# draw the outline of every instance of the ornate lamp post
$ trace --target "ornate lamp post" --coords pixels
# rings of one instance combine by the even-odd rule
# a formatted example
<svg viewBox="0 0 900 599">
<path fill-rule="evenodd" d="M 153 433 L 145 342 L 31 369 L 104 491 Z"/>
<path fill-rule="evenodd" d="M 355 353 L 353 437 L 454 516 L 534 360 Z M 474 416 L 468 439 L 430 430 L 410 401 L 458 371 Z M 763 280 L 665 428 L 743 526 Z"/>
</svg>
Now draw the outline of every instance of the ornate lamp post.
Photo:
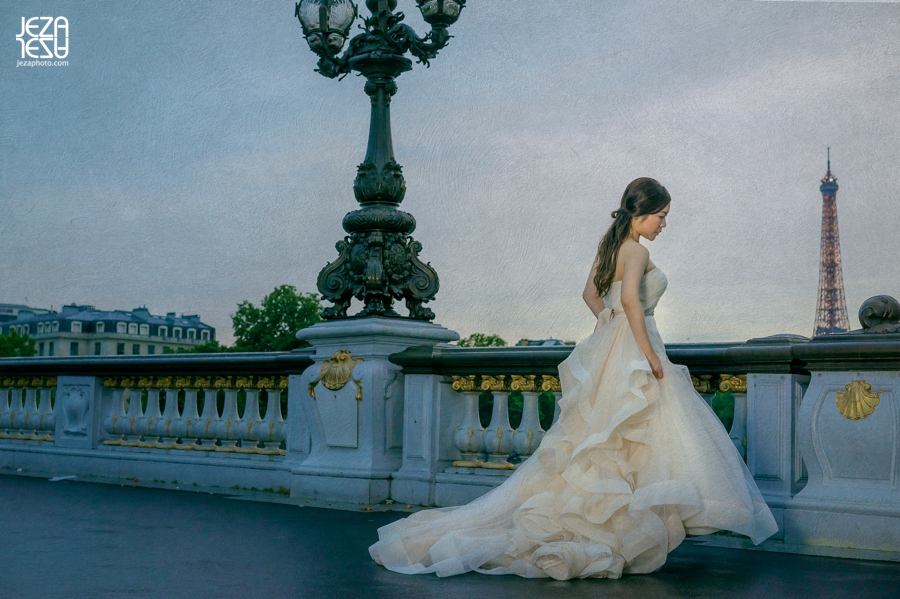
<svg viewBox="0 0 900 599">
<path fill-rule="evenodd" d="M 439 288 L 438 276 L 433 268 L 417 258 L 423 246 L 411 238 L 416 222 L 412 215 L 397 209 L 404 197 L 406 189 L 401 167 L 395 160 L 392 144 L 389 107 L 391 98 L 397 91 L 396 77 L 412 68 L 412 61 L 404 56 L 408 52 L 426 66 L 449 41 L 448 27 L 456 22 L 467 0 L 415 0 L 431 31 L 421 39 L 411 27 L 403 23 L 404 13 L 396 12 L 397 0 L 365 0 L 371 16 L 363 19 L 362 32 L 351 39 L 346 51 L 339 55 L 358 12 L 352 0 L 302 0 L 295 5 L 295 16 L 300 20 L 308 45 L 319 57 L 317 72 L 331 79 L 355 71 L 366 78 L 365 93 L 371 97 L 371 119 L 367 152 L 354 183 L 354 194 L 362 207 L 345 215 L 342 226 L 349 235 L 335 245 L 340 255 L 319 272 L 317 287 L 323 298 L 335 304 L 322 312 L 325 319 L 346 318 L 352 297 L 364 301 L 364 308 L 357 316 L 401 316 L 392 308 L 394 299 L 405 299 L 410 318 L 431 321 L 435 314 L 422 304 L 433 300 Z"/>
</svg>

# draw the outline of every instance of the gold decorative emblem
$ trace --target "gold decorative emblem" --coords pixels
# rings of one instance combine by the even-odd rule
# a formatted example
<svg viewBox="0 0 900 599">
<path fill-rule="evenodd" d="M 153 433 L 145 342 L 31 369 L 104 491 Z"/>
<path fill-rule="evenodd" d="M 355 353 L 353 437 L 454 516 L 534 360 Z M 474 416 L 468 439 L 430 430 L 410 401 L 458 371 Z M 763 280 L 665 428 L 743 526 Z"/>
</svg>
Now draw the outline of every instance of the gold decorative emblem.
<svg viewBox="0 0 900 599">
<path fill-rule="evenodd" d="M 846 391 L 836 393 L 836 402 L 838 410 L 846 419 L 857 420 L 865 418 L 872 414 L 875 408 L 880 403 L 880 396 L 883 392 L 870 393 L 871 389 L 871 385 L 863 380 L 853 380 L 851 383 L 845 386 Z"/>
<path fill-rule="evenodd" d="M 722 374 L 720 383 L 719 384 L 719 390 L 725 392 L 729 390 L 736 393 L 747 393 L 747 374 L 734 376 L 727 374 Z"/>
<path fill-rule="evenodd" d="M 227 389 L 234 388 L 234 376 L 224 376 L 222 377 L 217 377 L 213 382 L 213 386 L 216 388 Z"/>
<path fill-rule="evenodd" d="M 476 385 L 475 383 L 476 375 L 460 376 L 453 375 L 452 380 L 453 378 L 452 388 L 456 391 L 472 391 L 476 390 Z"/>
<path fill-rule="evenodd" d="M 691 376 L 692 383 L 695 389 L 699 393 L 714 393 L 715 388 L 712 382 L 712 375 L 706 374 L 707 375 Z"/>
<path fill-rule="evenodd" d="M 502 391 L 507 390 L 505 379 L 506 375 L 499 375 L 495 377 L 484 375 L 481 380 L 481 390 L 486 391 Z"/>
<path fill-rule="evenodd" d="M 511 470 L 516 469 L 516 465 L 506 462 L 499 463 L 495 462 L 485 462 L 480 466 L 486 469 L 507 470 Z"/>
<path fill-rule="evenodd" d="M 352 379 L 358 389 L 356 400 L 361 402 L 363 389 L 362 382 L 351 378 L 352 372 L 356 365 L 364 360 L 351 357 L 347 350 L 341 350 L 336 352 L 327 360 L 323 362 L 319 377 L 307 385 L 311 398 L 315 400 L 315 388 L 320 381 L 328 389 L 334 391 L 340 390 Z"/>
<path fill-rule="evenodd" d="M 510 386 L 513 391 L 535 391 L 537 388 L 536 380 L 536 375 L 529 375 L 525 377 L 517 375 L 512 375 L 512 382 Z"/>
<path fill-rule="evenodd" d="M 542 379 L 541 388 L 542 391 L 561 392 L 561 385 L 560 380 L 556 377 L 544 375 L 540 378 Z"/>
</svg>

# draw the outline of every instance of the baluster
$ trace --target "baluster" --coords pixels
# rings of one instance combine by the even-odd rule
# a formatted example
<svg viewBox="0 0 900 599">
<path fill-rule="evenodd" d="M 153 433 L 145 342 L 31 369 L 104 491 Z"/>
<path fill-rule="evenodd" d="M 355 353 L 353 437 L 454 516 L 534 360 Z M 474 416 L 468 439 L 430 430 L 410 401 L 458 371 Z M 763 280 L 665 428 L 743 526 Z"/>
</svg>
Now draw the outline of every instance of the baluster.
<svg viewBox="0 0 900 599">
<path fill-rule="evenodd" d="M 482 378 L 482 389 L 491 391 L 494 401 L 491 421 L 484 433 L 484 447 L 488 454 L 488 461 L 483 464 L 483 468 L 500 469 L 513 469 L 515 466 L 507 461 L 511 450 L 514 432 L 509 422 L 508 405 L 509 390 L 505 383 L 505 376 L 501 375 L 495 378 L 487 376 Z"/>
<path fill-rule="evenodd" d="M 164 389 L 166 402 L 164 411 L 154 427 L 154 434 L 160 437 L 159 448 L 166 449 L 174 449 L 177 441 L 177 434 L 175 430 L 177 426 L 180 416 L 178 412 L 178 389 L 172 384 L 171 377 L 167 377 L 164 381 L 165 385 Z"/>
<path fill-rule="evenodd" d="M 125 445 L 132 446 L 139 446 L 142 434 L 140 427 L 143 414 L 141 403 L 142 390 L 136 386 L 132 386 L 127 389 L 128 393 L 128 408 L 126 414 L 126 426 L 124 427 L 126 441 Z"/>
<path fill-rule="evenodd" d="M 197 441 L 197 430 L 200 426 L 201 422 L 197 407 L 198 395 L 198 389 L 195 388 L 191 389 L 185 389 L 185 396 L 184 409 L 177 430 L 177 434 L 181 439 L 181 443 L 177 445 L 177 449 L 192 450 L 196 447 Z"/>
<path fill-rule="evenodd" d="M 23 439 L 33 440 L 37 439 L 37 431 L 40 421 L 40 417 L 37 404 L 39 379 L 32 379 L 26 388 L 26 396 L 24 408 L 24 415 L 22 429 L 20 433 Z"/>
<path fill-rule="evenodd" d="M 561 392 L 560 382 L 558 378 L 551 376 L 543 375 L 541 378 L 541 390 L 545 392 L 552 392 L 555 402 L 554 413 L 551 425 L 557 422 L 560 412 L 560 407 L 559 403 L 561 398 Z"/>
<path fill-rule="evenodd" d="M 199 425 L 191 435 L 201 440 L 201 445 L 194 449 L 204 451 L 214 451 L 216 443 L 216 431 L 219 419 L 217 405 L 217 397 L 218 389 L 210 385 L 203 387 L 204 397 L 204 402 L 203 409 L 200 419 Z"/>
<path fill-rule="evenodd" d="M 222 445 L 216 451 L 235 451 L 239 432 L 240 425 L 237 408 L 237 397 L 238 389 L 231 387 L 225 389 L 225 398 L 223 412 L 216 429 L 216 435 Z"/>
<path fill-rule="evenodd" d="M 10 389 L 9 385 L 13 382 L 8 378 L 4 378 L 0 380 L 0 438 L 8 438 L 11 426 L 10 415 Z"/>
<path fill-rule="evenodd" d="M 476 375 L 470 375 L 466 377 L 453 376 L 452 388 L 464 395 L 464 416 L 459 426 L 454 432 L 453 436 L 455 447 L 460 451 L 461 460 L 452 462 L 454 467 L 473 468 L 484 465 L 479 456 L 484 448 L 484 431 L 479 418 L 479 399 L 480 391 L 475 383 Z"/>
<path fill-rule="evenodd" d="M 523 395 L 523 414 L 521 423 L 514 435 L 513 442 L 513 448 L 524 460 L 536 450 L 544 436 L 544 432 L 540 424 L 538 401 L 540 392 L 535 381 L 536 375 L 530 375 L 527 377 L 513 376 L 512 389 L 521 391 Z"/>
<path fill-rule="evenodd" d="M 26 380 L 21 378 L 16 381 L 16 386 L 12 388 L 12 395 L 10 403 L 10 433 L 9 437 L 15 439 L 21 439 L 21 429 L 24 428 L 24 419 L 23 400 L 22 396 L 25 388 Z"/>
<path fill-rule="evenodd" d="M 726 392 L 731 391 L 734 399 L 733 418 L 732 425 L 729 436 L 741 456 L 746 460 L 747 394 L 747 375 L 738 375 L 722 374 L 718 387 L 719 391 Z"/>
<path fill-rule="evenodd" d="M 239 427 L 240 431 L 241 448 L 238 451 L 245 453 L 256 453 L 258 450 L 259 436 L 259 430 L 261 418 L 259 412 L 259 400 L 260 390 L 247 388 L 244 412 L 241 418 Z"/>
<path fill-rule="evenodd" d="M 155 424 L 161 419 L 160 404 L 160 388 L 155 387 L 147 389 L 147 405 L 140 423 L 141 432 L 144 436 L 144 440 L 140 447 L 157 447 L 159 444 L 159 436 L 155 434 Z"/>
<path fill-rule="evenodd" d="M 104 421 L 104 428 L 110 438 L 105 440 L 103 444 L 110 445 L 122 445 L 129 426 L 128 418 L 125 412 L 125 389 L 121 387 L 115 386 L 112 389 L 112 404 L 110 413 Z M 110 382 L 110 386 L 114 385 L 114 382 Z"/>
<path fill-rule="evenodd" d="M 285 440 L 284 427 L 284 421 L 281 409 L 281 402 L 282 390 L 277 388 L 266 388 L 267 398 L 267 404 L 266 417 L 261 423 L 258 429 L 258 435 L 265 448 L 261 453 L 268 454 L 281 454 L 280 444 Z"/>
<path fill-rule="evenodd" d="M 52 380 L 49 377 L 41 379 L 41 385 L 39 389 L 40 403 L 37 429 L 41 440 L 45 440 L 52 441 L 55 430 L 55 416 L 52 404 L 52 393 L 53 389 Z"/>
</svg>

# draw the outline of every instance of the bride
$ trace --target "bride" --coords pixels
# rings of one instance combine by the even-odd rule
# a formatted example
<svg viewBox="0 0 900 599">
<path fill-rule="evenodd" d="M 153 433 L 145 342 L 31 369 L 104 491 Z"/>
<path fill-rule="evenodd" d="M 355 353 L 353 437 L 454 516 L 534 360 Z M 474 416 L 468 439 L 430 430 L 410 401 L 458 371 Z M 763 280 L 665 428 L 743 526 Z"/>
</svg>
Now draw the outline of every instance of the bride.
<svg viewBox="0 0 900 599">
<path fill-rule="evenodd" d="M 638 242 L 642 237 L 652 242 L 666 225 L 671 196 L 655 179 L 638 178 L 627 186 L 611 226 L 602 239 L 584 293 L 584 300 L 597 318 L 596 328 L 559 367 L 561 387 L 560 414 L 535 453 L 501 485 L 467 505 L 421 511 L 379 529 L 379 541 L 369 548 L 372 558 L 392 571 L 409 574 L 430 573 L 445 577 L 470 571 L 560 579 L 595 577 L 619 578 L 623 573 L 647 573 L 657 570 L 687 535 L 701 535 L 724 529 L 748 536 L 756 545 L 775 533 L 778 527 L 745 465 L 718 418 L 694 389 L 687 368 L 669 362 L 652 314 L 668 283 L 664 273 L 650 261 L 648 250 Z"/>
</svg>

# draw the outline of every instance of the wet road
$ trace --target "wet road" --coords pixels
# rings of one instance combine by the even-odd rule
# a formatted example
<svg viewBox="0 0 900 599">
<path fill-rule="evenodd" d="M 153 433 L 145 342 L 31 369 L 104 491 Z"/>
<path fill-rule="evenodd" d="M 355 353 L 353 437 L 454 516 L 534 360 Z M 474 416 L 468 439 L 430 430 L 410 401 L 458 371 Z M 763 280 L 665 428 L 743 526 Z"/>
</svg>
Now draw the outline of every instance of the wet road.
<svg viewBox="0 0 900 599">
<path fill-rule="evenodd" d="M 674 551 L 664 567 L 657 573 L 614 580 L 578 580 L 566 582 L 473 574 L 442 579 L 431 576 L 404 576 L 387 571 L 370 560 L 366 549 L 377 537 L 376 528 L 400 517 L 401 513 L 355 512 L 238 500 L 218 495 L 8 476 L 0 476 L 0 599 L 107 598 L 348 598 L 548 598 L 762 597 L 768 599 L 787 597 L 900 597 L 900 564 L 713 548 L 687 542 Z"/>
</svg>

